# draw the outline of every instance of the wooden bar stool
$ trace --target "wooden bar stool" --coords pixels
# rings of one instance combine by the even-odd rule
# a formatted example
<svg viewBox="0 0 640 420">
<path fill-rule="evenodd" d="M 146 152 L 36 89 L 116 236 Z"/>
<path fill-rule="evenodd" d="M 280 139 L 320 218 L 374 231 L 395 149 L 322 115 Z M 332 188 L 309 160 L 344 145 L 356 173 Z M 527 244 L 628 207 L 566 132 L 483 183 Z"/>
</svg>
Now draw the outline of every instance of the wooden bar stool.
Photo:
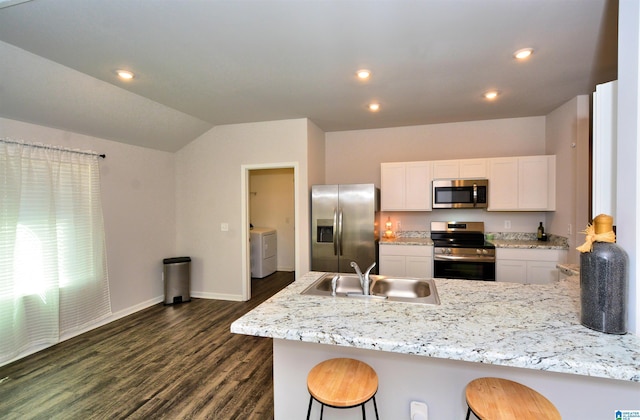
<svg viewBox="0 0 640 420">
<path fill-rule="evenodd" d="M 367 419 L 364 404 L 373 398 L 376 419 L 378 419 L 377 405 L 375 397 L 378 387 L 378 378 L 375 370 L 365 363 L 349 358 L 335 358 L 318 363 L 309 373 L 307 379 L 307 385 L 310 396 L 307 418 L 309 420 L 313 399 L 321 403 L 321 420 L 325 405 L 335 408 L 350 408 L 362 406 L 363 419 Z"/>
<path fill-rule="evenodd" d="M 484 377 L 473 380 L 467 386 L 465 391 L 468 408 L 466 419 L 468 420 L 471 412 L 481 420 L 511 420 L 515 419 L 522 420 L 552 420 L 561 419 L 559 412 L 551 402 L 533 389 L 513 381 L 499 378 Z"/>
</svg>

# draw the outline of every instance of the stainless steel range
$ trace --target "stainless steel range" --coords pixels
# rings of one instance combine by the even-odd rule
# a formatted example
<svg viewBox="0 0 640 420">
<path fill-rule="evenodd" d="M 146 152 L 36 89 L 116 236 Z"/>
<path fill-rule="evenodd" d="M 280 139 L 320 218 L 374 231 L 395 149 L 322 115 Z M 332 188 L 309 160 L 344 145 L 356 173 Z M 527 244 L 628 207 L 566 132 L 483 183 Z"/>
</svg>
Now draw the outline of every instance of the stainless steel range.
<svg viewBox="0 0 640 420">
<path fill-rule="evenodd" d="M 439 278 L 465 279 L 472 280 L 495 281 L 495 246 L 485 241 L 484 234 L 484 222 L 465 222 L 449 221 L 447 222 L 431 222 L 431 238 L 434 243 L 434 277 Z"/>
</svg>

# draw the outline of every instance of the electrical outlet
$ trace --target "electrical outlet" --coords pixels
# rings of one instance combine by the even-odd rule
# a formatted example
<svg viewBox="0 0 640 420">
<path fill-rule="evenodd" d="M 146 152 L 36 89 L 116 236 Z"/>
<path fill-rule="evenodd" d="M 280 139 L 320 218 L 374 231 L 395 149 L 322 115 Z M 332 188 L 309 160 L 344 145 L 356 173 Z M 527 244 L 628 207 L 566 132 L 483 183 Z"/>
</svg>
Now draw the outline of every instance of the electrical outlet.
<svg viewBox="0 0 640 420">
<path fill-rule="evenodd" d="M 568 235 L 572 235 L 572 224 L 568 224 Z"/>
<path fill-rule="evenodd" d="M 229 226 L 228 223 L 221 223 L 220 228 L 221 231 L 225 232 L 229 230 Z"/>
<path fill-rule="evenodd" d="M 417 401 L 411 401 L 410 406 L 410 420 L 428 420 L 428 407 L 426 403 Z"/>
<path fill-rule="evenodd" d="M 504 228 L 507 229 L 511 229 L 511 221 L 509 220 L 505 220 L 504 223 Z"/>
</svg>

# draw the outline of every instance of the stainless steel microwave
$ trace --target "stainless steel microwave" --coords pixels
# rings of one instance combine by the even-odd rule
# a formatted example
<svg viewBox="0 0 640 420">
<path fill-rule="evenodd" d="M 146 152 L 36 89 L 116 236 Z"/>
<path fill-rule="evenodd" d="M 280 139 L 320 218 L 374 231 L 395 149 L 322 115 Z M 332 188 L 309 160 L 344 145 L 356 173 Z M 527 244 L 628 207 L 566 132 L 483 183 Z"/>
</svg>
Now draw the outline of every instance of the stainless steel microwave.
<svg viewBox="0 0 640 420">
<path fill-rule="evenodd" d="M 434 209 L 443 208 L 486 208 L 488 203 L 488 179 L 475 179 L 471 180 L 459 179 L 438 179 L 433 181 L 433 192 L 432 196 L 433 200 L 432 206 Z"/>
</svg>

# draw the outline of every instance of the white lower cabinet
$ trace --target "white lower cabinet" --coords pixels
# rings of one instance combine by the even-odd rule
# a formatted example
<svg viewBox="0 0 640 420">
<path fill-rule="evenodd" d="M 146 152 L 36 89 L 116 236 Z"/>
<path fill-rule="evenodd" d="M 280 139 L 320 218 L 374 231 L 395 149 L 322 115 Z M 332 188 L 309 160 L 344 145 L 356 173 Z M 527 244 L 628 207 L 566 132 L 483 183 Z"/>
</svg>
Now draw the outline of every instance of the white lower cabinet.
<svg viewBox="0 0 640 420">
<path fill-rule="evenodd" d="M 566 262 L 567 251 L 554 249 L 526 249 L 498 248 L 496 251 L 496 281 L 509 282 L 514 282 L 528 284 L 543 284 L 552 282 L 558 280 L 559 272 L 557 264 Z"/>
<path fill-rule="evenodd" d="M 431 278 L 433 275 L 433 246 L 411 245 L 380 244 L 379 251 L 379 274 L 387 276 L 395 276 L 425 278 Z"/>
</svg>

